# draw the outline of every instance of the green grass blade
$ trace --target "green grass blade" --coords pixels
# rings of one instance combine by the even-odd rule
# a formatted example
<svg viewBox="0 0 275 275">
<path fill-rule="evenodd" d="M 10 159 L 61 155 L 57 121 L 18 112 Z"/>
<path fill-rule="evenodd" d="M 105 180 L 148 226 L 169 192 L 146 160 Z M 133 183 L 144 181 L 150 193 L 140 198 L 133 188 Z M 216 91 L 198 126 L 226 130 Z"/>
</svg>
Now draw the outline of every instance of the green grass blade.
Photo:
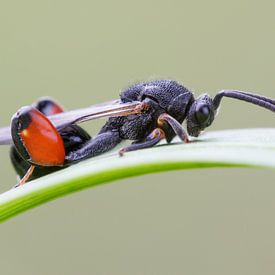
<svg viewBox="0 0 275 275">
<path fill-rule="evenodd" d="M 149 149 L 128 153 L 123 157 L 118 157 L 116 150 L 98 157 L 87 160 L 63 170 L 31 182 L 20 188 L 13 189 L 0 195 L 0 221 L 3 221 L 26 210 L 61 196 L 90 187 L 129 177 L 164 171 L 182 169 L 214 167 L 254 167 L 275 168 L 275 129 L 248 129 L 246 130 L 231 130 L 207 133 L 189 144 L 183 144 L 177 141 L 170 145 L 162 145 Z"/>
</svg>

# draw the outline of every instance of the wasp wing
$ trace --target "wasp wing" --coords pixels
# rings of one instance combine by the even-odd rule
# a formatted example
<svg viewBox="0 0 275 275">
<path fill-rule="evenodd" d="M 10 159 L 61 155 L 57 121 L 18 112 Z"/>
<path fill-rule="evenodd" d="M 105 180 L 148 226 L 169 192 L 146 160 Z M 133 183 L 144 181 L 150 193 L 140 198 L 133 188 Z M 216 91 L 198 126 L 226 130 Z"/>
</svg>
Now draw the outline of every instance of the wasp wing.
<svg viewBox="0 0 275 275">
<path fill-rule="evenodd" d="M 87 121 L 105 117 L 126 116 L 141 113 L 143 108 L 143 104 L 138 101 L 126 103 L 122 103 L 121 101 L 113 101 L 106 104 L 93 105 L 87 108 L 79 109 L 61 113 L 53 115 L 48 117 L 55 127 L 59 129 L 66 127 L 69 124 L 76 124 Z"/>
<path fill-rule="evenodd" d="M 57 129 L 61 129 L 71 124 L 76 124 L 87 121 L 105 117 L 125 116 L 137 114 L 141 113 L 144 108 L 144 106 L 141 102 L 137 101 L 125 103 L 123 103 L 119 100 L 115 100 L 113 101 L 107 102 L 91 106 L 86 108 L 74 110 L 69 111 L 54 115 L 48 116 L 49 119 Z M 0 129 L 0 145 L 4 145 L 13 144 L 10 131 L 10 127 L 5 127 Z"/>
<path fill-rule="evenodd" d="M 10 127 L 3 127 L 5 128 L 0 128 L 0 145 L 8 145 L 13 143 L 12 140 L 11 135 L 10 131 L 11 133 Z"/>
</svg>

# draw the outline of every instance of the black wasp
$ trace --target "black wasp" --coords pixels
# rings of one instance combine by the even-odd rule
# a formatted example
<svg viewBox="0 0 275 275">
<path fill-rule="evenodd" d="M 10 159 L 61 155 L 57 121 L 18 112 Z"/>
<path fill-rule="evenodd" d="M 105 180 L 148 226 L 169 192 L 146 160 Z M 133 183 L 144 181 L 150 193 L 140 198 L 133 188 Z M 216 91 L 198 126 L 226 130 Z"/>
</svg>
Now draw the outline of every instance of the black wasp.
<svg viewBox="0 0 275 275">
<path fill-rule="evenodd" d="M 189 142 L 188 135 L 196 137 L 207 127 L 211 125 L 215 117 L 222 98 L 227 97 L 238 99 L 263 107 L 274 112 L 275 108 L 275 100 L 247 92 L 232 90 L 224 90 L 218 93 L 213 99 L 207 94 L 203 94 L 195 99 L 192 92 L 174 80 L 156 80 L 132 85 L 121 93 L 120 99 L 82 109 L 66 112 L 56 103 L 49 99 L 43 99 L 31 106 L 23 107 L 12 117 L 11 126 L 0 129 L 0 144 L 12 144 L 11 151 L 12 162 L 21 179 L 19 186 L 28 181 L 65 167 L 81 160 L 99 155 L 113 148 L 123 140 L 134 140 L 130 146 L 123 148 L 119 151 L 120 156 L 125 152 L 152 147 L 165 138 L 169 144 L 176 135 L 184 142 Z M 77 124 L 84 121 L 95 119 L 102 117 L 110 117 L 94 139 Z M 187 133 L 181 125 L 185 119 L 187 123 Z"/>
</svg>

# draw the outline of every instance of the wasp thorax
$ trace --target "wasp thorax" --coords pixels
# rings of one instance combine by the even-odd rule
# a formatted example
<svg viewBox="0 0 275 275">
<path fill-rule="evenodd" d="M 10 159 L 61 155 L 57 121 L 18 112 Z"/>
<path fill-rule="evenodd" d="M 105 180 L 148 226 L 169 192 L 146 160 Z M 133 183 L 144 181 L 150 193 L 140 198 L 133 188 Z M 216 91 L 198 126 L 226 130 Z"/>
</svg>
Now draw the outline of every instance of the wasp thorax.
<svg viewBox="0 0 275 275">
<path fill-rule="evenodd" d="M 203 94 L 194 101 L 189 110 L 187 117 L 187 130 L 189 134 L 189 135 L 197 137 L 200 133 L 202 131 L 207 127 L 211 125 L 214 119 L 215 113 L 212 100 L 208 94 Z"/>
</svg>

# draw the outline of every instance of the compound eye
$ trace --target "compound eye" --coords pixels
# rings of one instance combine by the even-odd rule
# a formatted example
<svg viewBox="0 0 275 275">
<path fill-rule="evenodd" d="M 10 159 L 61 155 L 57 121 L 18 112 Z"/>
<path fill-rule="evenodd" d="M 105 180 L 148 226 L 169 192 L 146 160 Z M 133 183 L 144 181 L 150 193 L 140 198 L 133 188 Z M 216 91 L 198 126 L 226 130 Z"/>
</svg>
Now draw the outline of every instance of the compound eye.
<svg viewBox="0 0 275 275">
<path fill-rule="evenodd" d="M 202 105 L 198 107 L 196 111 L 196 118 L 198 122 L 198 123 L 203 124 L 207 123 L 210 117 L 210 110 L 208 106 L 206 105 Z"/>
</svg>

